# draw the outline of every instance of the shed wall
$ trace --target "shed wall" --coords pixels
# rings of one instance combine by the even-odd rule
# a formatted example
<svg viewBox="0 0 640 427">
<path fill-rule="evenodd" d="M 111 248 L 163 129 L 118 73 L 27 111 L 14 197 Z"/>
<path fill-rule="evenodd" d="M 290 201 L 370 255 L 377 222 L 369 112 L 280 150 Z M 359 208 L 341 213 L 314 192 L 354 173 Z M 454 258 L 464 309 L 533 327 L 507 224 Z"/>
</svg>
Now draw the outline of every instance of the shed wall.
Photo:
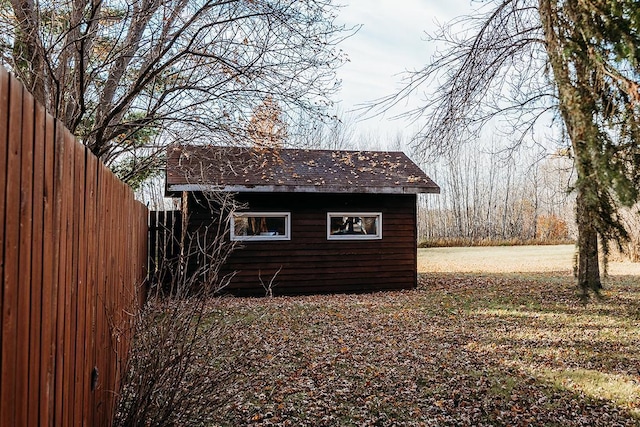
<svg viewBox="0 0 640 427">
<path fill-rule="evenodd" d="M 416 284 L 417 243 L 416 228 L 416 196 L 412 194 L 394 195 L 366 194 L 247 193 L 236 196 L 239 200 L 249 206 L 249 211 L 264 212 L 291 212 L 291 241 L 243 241 L 230 257 L 223 272 L 237 272 L 227 290 L 238 295 L 265 295 L 260 279 L 267 285 L 276 273 L 273 289 L 273 294 L 302 294 L 326 292 L 354 292 L 414 288 Z M 327 240 L 327 212 L 382 212 L 382 240 Z M 190 228 L 212 222 L 212 214 L 190 202 Z"/>
</svg>

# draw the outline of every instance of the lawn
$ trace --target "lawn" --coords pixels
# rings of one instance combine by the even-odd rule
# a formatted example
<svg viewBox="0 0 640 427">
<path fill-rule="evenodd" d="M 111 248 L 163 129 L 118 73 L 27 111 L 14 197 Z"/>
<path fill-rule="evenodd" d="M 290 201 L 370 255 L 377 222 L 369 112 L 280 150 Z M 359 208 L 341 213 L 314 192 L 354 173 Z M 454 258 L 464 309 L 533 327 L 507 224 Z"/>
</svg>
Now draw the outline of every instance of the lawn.
<svg viewBox="0 0 640 427">
<path fill-rule="evenodd" d="M 574 245 L 553 245 L 549 246 L 507 246 L 485 247 L 462 247 L 418 249 L 418 272 L 470 272 L 493 273 L 528 272 L 532 273 L 549 272 L 558 272 L 569 273 L 573 272 Z M 612 275 L 635 275 L 640 276 L 640 263 L 620 262 L 611 261 L 609 265 L 609 270 Z"/>
<path fill-rule="evenodd" d="M 607 279 L 604 294 L 585 305 L 579 301 L 569 267 L 560 270 L 540 268 L 541 272 L 430 272 L 422 272 L 417 290 L 369 294 L 263 298 L 220 298 L 210 305 L 208 321 L 225 326 L 216 338 L 217 355 L 198 358 L 207 376 L 225 378 L 216 395 L 210 397 L 209 425 L 302 426 L 528 426 L 640 426 L 640 276 L 616 275 Z M 437 250 L 421 251 L 421 265 L 435 265 Z M 511 258 L 519 259 L 509 247 Z M 449 258 L 460 260 L 460 253 Z"/>
</svg>

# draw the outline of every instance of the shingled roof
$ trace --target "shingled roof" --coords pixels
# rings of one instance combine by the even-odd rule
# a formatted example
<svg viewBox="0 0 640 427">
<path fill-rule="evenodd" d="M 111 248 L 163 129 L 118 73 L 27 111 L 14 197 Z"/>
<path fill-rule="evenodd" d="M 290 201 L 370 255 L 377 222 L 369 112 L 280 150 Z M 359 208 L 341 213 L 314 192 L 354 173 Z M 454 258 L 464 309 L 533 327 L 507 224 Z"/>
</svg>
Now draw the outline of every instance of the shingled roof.
<svg viewBox="0 0 640 427">
<path fill-rule="evenodd" d="M 423 171 L 402 152 L 281 149 L 260 149 L 235 147 L 171 145 L 167 153 L 166 185 L 167 195 L 176 195 L 183 191 L 200 191 L 213 190 L 237 192 L 311 192 L 334 193 L 439 193 L 440 189 Z"/>
</svg>

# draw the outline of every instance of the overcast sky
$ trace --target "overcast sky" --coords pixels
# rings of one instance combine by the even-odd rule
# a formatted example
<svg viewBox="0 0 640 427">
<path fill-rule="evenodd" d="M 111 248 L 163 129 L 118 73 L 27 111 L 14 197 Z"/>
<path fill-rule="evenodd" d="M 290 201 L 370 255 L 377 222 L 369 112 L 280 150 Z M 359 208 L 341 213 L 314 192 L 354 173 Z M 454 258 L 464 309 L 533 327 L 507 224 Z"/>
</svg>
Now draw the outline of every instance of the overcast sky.
<svg viewBox="0 0 640 427">
<path fill-rule="evenodd" d="M 339 20 L 348 25 L 362 24 L 360 31 L 343 43 L 342 48 L 347 54 L 350 60 L 339 72 L 339 77 L 342 81 L 342 91 L 336 98 L 341 111 L 349 111 L 359 104 L 392 94 L 399 88 L 400 74 L 406 70 L 419 69 L 428 62 L 434 50 L 425 40 L 425 32 L 433 33 L 439 23 L 444 23 L 457 16 L 468 14 L 471 10 L 471 0 L 345 0 L 346 4 L 339 16 Z M 373 132 L 392 137 L 398 129 L 407 128 L 407 122 L 390 121 L 385 118 L 377 118 L 357 123 L 357 131 L 364 133 Z M 414 98 L 411 105 L 404 108 L 415 107 L 420 100 Z"/>
</svg>

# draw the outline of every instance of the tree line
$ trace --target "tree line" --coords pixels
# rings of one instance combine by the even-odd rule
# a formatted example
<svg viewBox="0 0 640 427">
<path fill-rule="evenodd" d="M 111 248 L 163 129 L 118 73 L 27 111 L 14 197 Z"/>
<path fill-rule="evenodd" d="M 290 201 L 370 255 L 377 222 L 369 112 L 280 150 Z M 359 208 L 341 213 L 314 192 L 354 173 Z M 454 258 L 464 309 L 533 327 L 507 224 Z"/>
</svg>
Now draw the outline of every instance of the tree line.
<svg viewBox="0 0 640 427">
<path fill-rule="evenodd" d="M 538 161 L 526 155 L 502 157 L 490 152 L 467 147 L 449 155 L 437 163 L 423 166 L 430 171 L 431 176 L 441 187 L 441 195 L 434 197 L 421 197 L 418 210 L 419 238 L 426 245 L 468 245 L 508 243 L 549 243 L 570 242 L 576 238 L 576 230 L 574 225 L 575 199 L 566 189 L 575 178 L 570 159 L 557 155 Z"/>
</svg>

